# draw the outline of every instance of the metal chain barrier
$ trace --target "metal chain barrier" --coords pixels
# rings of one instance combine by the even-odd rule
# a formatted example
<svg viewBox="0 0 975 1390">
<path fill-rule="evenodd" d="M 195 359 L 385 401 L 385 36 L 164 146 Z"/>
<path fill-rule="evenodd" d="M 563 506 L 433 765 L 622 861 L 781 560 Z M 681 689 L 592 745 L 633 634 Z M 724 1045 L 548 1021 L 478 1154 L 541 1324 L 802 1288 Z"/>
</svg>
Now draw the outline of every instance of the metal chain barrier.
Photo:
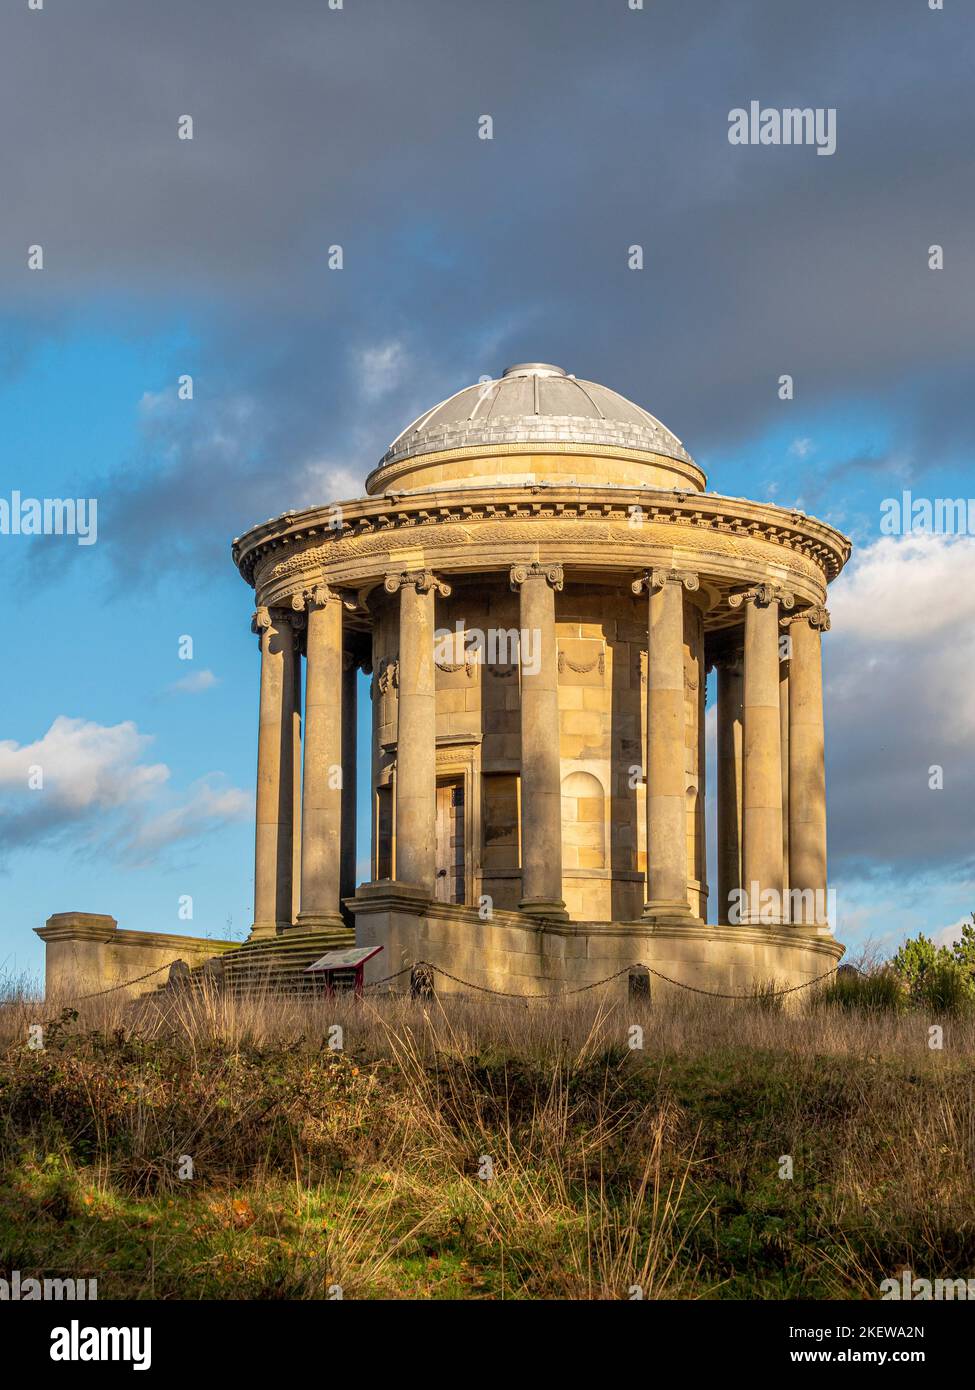
<svg viewBox="0 0 975 1390">
<path fill-rule="evenodd" d="M 76 1002 L 98 997 L 124 989 L 160 973 L 161 971 L 170 969 L 172 962 L 168 962 L 139 977 L 101 990 L 82 995 L 76 997 Z"/>
<path fill-rule="evenodd" d="M 408 965 L 393 974 L 371 982 L 364 986 L 364 990 L 378 987 L 400 977 L 413 969 L 413 965 Z"/>
<path fill-rule="evenodd" d="M 800 991 L 820 982 L 835 973 L 835 966 L 810 980 L 798 985 L 779 990 L 764 991 L 758 994 L 735 994 L 706 990 L 674 979 L 653 968 L 637 962 L 595 982 L 582 986 L 545 994 L 528 995 L 497 990 L 466 981 L 429 962 L 419 961 L 416 966 L 425 966 L 440 975 L 466 988 L 503 998 L 525 1001 L 554 999 L 582 993 L 608 983 L 635 969 L 641 969 L 676 987 L 709 997 L 736 1000 L 757 1000 L 784 996 Z"/>
<path fill-rule="evenodd" d="M 788 988 L 748 994 L 718 992 L 701 988 L 676 980 L 641 962 L 631 964 L 606 977 L 586 985 L 544 994 L 526 994 L 498 990 L 461 979 L 431 962 L 417 961 L 392 974 L 365 985 L 366 989 L 375 989 L 396 979 L 418 967 L 425 967 L 465 988 L 496 997 L 520 1001 L 548 1000 L 580 994 L 604 985 L 635 969 L 640 969 L 678 988 L 708 997 L 735 1000 L 750 1000 L 785 996 L 808 988 L 835 973 L 835 966 L 810 980 Z M 171 961 L 141 976 L 104 989 L 76 997 L 76 1002 L 102 996 L 128 988 L 170 968 Z"/>
<path fill-rule="evenodd" d="M 743 1000 L 779 997 L 800 991 L 820 982 L 835 973 L 836 966 L 824 972 L 819 976 L 795 986 L 779 990 L 764 991 L 759 994 L 732 994 L 705 990 L 673 979 L 650 967 L 641 967 L 648 970 L 648 972 L 669 983 L 692 992 L 718 998 Z"/>
<path fill-rule="evenodd" d="M 529 995 L 492 989 L 465 981 L 429 962 L 421 961 L 415 964 L 426 966 L 442 976 L 469 989 L 499 997 L 521 1001 L 554 999 L 565 995 L 581 993 L 606 983 L 629 971 L 634 967 L 628 966 L 613 974 L 591 984 L 569 990 L 561 990 L 546 994 Z"/>
</svg>

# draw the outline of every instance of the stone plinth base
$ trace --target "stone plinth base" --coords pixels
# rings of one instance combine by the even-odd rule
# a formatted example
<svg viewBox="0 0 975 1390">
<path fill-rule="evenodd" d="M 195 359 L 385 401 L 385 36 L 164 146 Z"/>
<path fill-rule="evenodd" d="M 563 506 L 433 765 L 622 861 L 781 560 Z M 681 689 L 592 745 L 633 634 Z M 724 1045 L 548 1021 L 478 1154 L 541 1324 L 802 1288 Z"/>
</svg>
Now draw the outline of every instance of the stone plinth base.
<svg viewBox="0 0 975 1390">
<path fill-rule="evenodd" d="M 697 919 L 603 923 L 538 921 L 525 913 L 495 910 L 491 920 L 481 920 L 475 908 L 427 901 L 399 892 L 396 883 L 371 884 L 348 903 L 356 918 L 356 946 L 381 945 L 385 949 L 365 967 L 365 983 L 386 977 L 417 961 L 425 961 L 471 985 L 510 993 L 545 994 L 592 984 L 631 966 L 644 965 L 678 983 L 672 984 L 652 975 L 651 991 L 655 1000 L 684 993 L 683 984 L 718 994 L 748 995 L 766 988 L 786 989 L 803 984 L 834 970 L 845 949 L 830 934 L 799 927 L 705 925 Z M 463 992 L 463 985 L 439 975 L 435 981 L 438 992 Z M 619 997 L 626 997 L 629 982 L 625 973 L 606 988 Z M 406 991 L 410 978 L 405 975 L 390 987 Z"/>
<path fill-rule="evenodd" d="M 179 960 L 188 968 L 178 973 L 182 984 L 205 979 L 237 993 L 273 992 L 313 992 L 316 981 L 303 972 L 326 951 L 354 945 L 354 931 L 343 924 L 318 930 L 290 928 L 274 936 L 254 938 L 245 943 L 119 929 L 115 918 L 102 914 L 62 913 L 50 917 L 44 927 L 35 929 L 46 945 L 46 998 L 72 1004 L 109 990 L 123 1000 L 155 991 L 169 982 L 169 967 Z"/>
<path fill-rule="evenodd" d="M 45 994 L 48 999 L 69 1003 L 111 989 L 120 998 L 133 998 L 152 991 L 167 980 L 167 970 L 159 969 L 181 959 L 191 968 L 236 948 L 238 943 L 187 936 L 119 929 L 116 919 L 107 915 L 66 911 L 49 917 L 44 927 L 34 929 L 46 946 Z"/>
</svg>

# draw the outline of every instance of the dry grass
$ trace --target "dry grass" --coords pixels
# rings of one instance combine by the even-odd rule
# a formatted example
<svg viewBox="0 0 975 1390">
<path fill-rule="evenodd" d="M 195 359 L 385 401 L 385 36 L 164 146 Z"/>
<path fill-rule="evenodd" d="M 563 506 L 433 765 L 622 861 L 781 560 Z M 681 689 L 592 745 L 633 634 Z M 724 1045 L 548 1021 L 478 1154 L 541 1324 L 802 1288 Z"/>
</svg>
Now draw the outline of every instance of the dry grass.
<svg viewBox="0 0 975 1390">
<path fill-rule="evenodd" d="M 693 999 L 653 1008 L 586 995 L 571 1004 L 502 1004 L 484 999 L 236 1000 L 218 994 L 154 996 L 125 1007 L 114 995 L 90 1001 L 59 1024 L 57 1008 L 10 991 L 0 1010 L 0 1268 L 94 1268 L 105 1296 L 326 1297 L 340 1285 L 346 1297 L 600 1298 L 653 1297 L 875 1297 L 879 1281 L 907 1263 L 918 1275 L 972 1277 L 975 1260 L 975 1025 L 972 1020 L 810 1007 L 798 1013 Z M 28 1025 L 47 1020 L 46 1050 L 27 1051 Z M 929 1048 L 929 1025 L 944 1022 L 944 1048 Z M 193 1157 L 194 1178 L 179 1178 L 180 1155 Z M 342 1051 L 328 1047 L 336 1024 L 344 1030 Z M 633 1025 L 643 1028 L 642 1049 L 629 1047 Z M 792 1158 L 793 1178 L 780 1177 L 783 1156 Z"/>
</svg>

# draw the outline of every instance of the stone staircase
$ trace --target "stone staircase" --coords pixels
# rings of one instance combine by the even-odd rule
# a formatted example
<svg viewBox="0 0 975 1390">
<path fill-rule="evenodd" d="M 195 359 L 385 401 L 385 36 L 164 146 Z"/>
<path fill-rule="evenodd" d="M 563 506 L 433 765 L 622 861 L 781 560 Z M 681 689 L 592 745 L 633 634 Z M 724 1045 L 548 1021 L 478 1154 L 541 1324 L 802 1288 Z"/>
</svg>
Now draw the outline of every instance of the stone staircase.
<svg viewBox="0 0 975 1390">
<path fill-rule="evenodd" d="M 348 926 L 311 931 L 297 930 L 243 943 L 240 947 L 191 968 L 187 968 L 156 989 L 162 994 L 175 988 L 203 989 L 209 986 L 240 996 L 269 995 L 312 995 L 323 991 L 322 979 L 305 973 L 308 967 L 328 951 L 353 947 L 355 943 L 354 929 Z"/>
</svg>

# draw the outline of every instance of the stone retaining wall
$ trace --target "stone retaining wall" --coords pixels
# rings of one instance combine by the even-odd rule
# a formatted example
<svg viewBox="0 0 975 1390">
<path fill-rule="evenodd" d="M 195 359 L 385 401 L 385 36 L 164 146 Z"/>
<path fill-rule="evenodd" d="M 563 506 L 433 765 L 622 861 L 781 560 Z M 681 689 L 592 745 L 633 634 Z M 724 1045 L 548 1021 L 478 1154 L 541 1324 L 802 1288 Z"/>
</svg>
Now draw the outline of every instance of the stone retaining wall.
<svg viewBox="0 0 975 1390">
<path fill-rule="evenodd" d="M 68 1004 L 81 998 L 134 980 L 139 982 L 116 992 L 123 998 L 133 998 L 153 990 L 167 979 L 166 970 L 161 970 L 141 982 L 138 978 L 180 959 L 190 966 L 238 947 L 240 943 L 186 936 L 118 929 L 117 920 L 108 915 L 68 912 L 49 916 L 44 927 L 34 929 L 46 945 L 45 998 Z"/>
<path fill-rule="evenodd" d="M 540 994 L 592 984 L 630 966 L 643 964 L 685 985 L 717 993 L 746 994 L 770 986 L 781 990 L 806 983 L 835 969 L 845 949 L 830 933 L 794 927 L 645 924 L 641 922 L 599 923 L 540 922 L 523 913 L 495 911 L 491 920 L 482 921 L 474 908 L 425 901 L 396 885 L 363 885 L 350 905 L 356 916 L 356 945 L 383 945 L 383 951 L 366 965 L 365 984 L 377 981 L 421 959 L 470 984 L 508 993 Z M 649 985 L 655 1000 L 683 991 L 653 976 Z M 618 997 L 627 996 L 628 980 L 625 974 L 607 988 Z M 450 993 L 464 987 L 438 974 L 436 990 Z M 409 988 L 406 975 L 391 985 L 397 989 Z"/>
</svg>

